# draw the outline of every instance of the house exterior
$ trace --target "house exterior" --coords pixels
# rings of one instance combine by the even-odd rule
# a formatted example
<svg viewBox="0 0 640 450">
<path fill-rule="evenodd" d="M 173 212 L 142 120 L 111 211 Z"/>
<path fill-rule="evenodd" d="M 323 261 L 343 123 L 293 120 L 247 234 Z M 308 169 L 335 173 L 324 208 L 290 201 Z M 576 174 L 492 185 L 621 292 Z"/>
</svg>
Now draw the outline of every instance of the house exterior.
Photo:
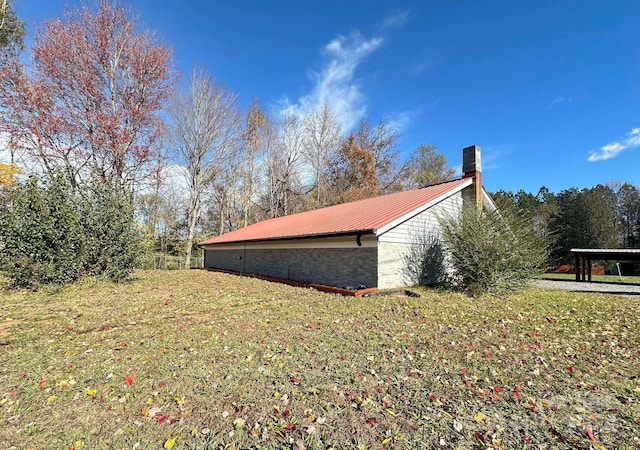
<svg viewBox="0 0 640 450">
<path fill-rule="evenodd" d="M 368 288 L 389 289 L 415 284 L 407 271 L 407 256 L 417 237 L 439 233 L 438 217 L 455 215 L 459 212 L 465 200 L 494 207 L 491 200 L 481 185 L 479 148 L 475 146 L 464 149 L 463 178 L 423 188 L 390 194 L 263 221 L 198 243 L 204 250 L 204 267 L 246 274 L 256 274 L 271 277 L 351 289 Z"/>
</svg>

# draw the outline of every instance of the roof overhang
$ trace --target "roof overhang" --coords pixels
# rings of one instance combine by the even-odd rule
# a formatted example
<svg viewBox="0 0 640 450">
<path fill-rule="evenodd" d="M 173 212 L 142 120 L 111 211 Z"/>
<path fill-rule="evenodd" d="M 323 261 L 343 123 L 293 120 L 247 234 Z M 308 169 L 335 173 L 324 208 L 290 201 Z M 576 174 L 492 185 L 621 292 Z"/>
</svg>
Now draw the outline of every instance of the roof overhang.
<svg viewBox="0 0 640 450">
<path fill-rule="evenodd" d="M 249 244 L 261 242 L 275 242 L 282 241 L 282 242 L 298 240 L 304 240 L 324 238 L 334 238 L 350 236 L 357 237 L 369 234 L 376 235 L 377 229 L 363 229 L 361 230 L 352 230 L 348 232 L 323 233 L 319 233 L 295 236 L 275 237 L 255 239 L 228 241 L 220 243 L 198 243 L 197 246 L 204 249 L 211 249 L 217 247 L 242 244 Z"/>
<path fill-rule="evenodd" d="M 399 225 L 421 213 L 457 193 L 472 185 L 474 181 L 473 177 L 468 177 L 464 183 L 454 189 L 451 190 L 434 199 L 427 203 L 388 223 L 379 229 L 373 230 L 376 235 L 379 236 L 385 233 Z"/>
</svg>

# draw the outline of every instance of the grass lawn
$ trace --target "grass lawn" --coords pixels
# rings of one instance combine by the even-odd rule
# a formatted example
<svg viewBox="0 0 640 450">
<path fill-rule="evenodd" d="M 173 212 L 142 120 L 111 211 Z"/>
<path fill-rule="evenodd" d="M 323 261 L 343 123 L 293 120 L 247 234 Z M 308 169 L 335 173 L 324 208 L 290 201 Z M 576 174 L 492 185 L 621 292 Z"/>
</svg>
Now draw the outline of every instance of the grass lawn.
<svg viewBox="0 0 640 450">
<path fill-rule="evenodd" d="M 622 276 L 622 280 L 618 275 L 592 275 L 592 281 L 597 282 L 621 283 L 634 284 L 640 284 L 640 276 Z M 575 281 L 575 274 L 559 273 L 546 273 L 539 276 L 543 279 L 558 280 L 562 280 Z"/>
<path fill-rule="evenodd" d="M 200 271 L 138 272 L 136 281 L 122 286 L 90 281 L 56 291 L 0 292 L 0 438 L 4 448 L 65 449 L 310 448 L 532 448 L 603 449 L 640 448 L 640 309 L 635 298 L 532 289 L 506 298 L 469 299 L 457 294 L 420 290 L 421 298 L 398 297 L 347 298 L 251 279 Z"/>
</svg>

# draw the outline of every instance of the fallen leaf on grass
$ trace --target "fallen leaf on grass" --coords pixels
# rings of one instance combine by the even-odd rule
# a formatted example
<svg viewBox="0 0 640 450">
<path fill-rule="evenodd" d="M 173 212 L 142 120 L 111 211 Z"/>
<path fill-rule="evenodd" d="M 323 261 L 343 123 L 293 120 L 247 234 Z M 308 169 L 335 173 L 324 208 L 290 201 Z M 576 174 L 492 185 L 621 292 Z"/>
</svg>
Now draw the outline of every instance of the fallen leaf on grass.
<svg viewBox="0 0 640 450">
<path fill-rule="evenodd" d="M 479 423 L 483 422 L 485 421 L 487 417 L 484 413 L 480 412 L 474 416 L 474 420 Z"/>
<path fill-rule="evenodd" d="M 592 442 L 595 442 L 596 440 L 596 438 L 593 432 L 590 427 L 586 427 L 585 430 L 586 435 L 587 435 Z"/>
<path fill-rule="evenodd" d="M 175 444 L 177 437 L 178 436 L 174 436 L 174 437 L 167 439 L 167 440 L 164 444 L 164 448 L 167 450 L 171 450 L 171 449 Z"/>
<path fill-rule="evenodd" d="M 132 374 L 128 374 L 125 378 L 125 380 L 124 384 L 127 386 L 129 386 L 133 384 L 135 377 L 135 375 L 131 373 Z"/>
</svg>

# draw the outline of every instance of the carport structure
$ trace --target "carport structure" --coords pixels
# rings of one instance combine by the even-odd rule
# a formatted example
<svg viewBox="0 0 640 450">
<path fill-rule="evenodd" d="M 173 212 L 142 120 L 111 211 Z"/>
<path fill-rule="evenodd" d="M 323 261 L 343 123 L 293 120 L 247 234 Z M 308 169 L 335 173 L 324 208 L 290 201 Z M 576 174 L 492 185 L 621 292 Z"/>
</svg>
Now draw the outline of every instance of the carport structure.
<svg viewBox="0 0 640 450">
<path fill-rule="evenodd" d="M 575 257 L 575 265 L 576 281 L 592 281 L 592 266 L 591 262 L 594 260 L 615 260 L 640 261 L 640 249 L 571 249 L 571 251 Z"/>
</svg>

